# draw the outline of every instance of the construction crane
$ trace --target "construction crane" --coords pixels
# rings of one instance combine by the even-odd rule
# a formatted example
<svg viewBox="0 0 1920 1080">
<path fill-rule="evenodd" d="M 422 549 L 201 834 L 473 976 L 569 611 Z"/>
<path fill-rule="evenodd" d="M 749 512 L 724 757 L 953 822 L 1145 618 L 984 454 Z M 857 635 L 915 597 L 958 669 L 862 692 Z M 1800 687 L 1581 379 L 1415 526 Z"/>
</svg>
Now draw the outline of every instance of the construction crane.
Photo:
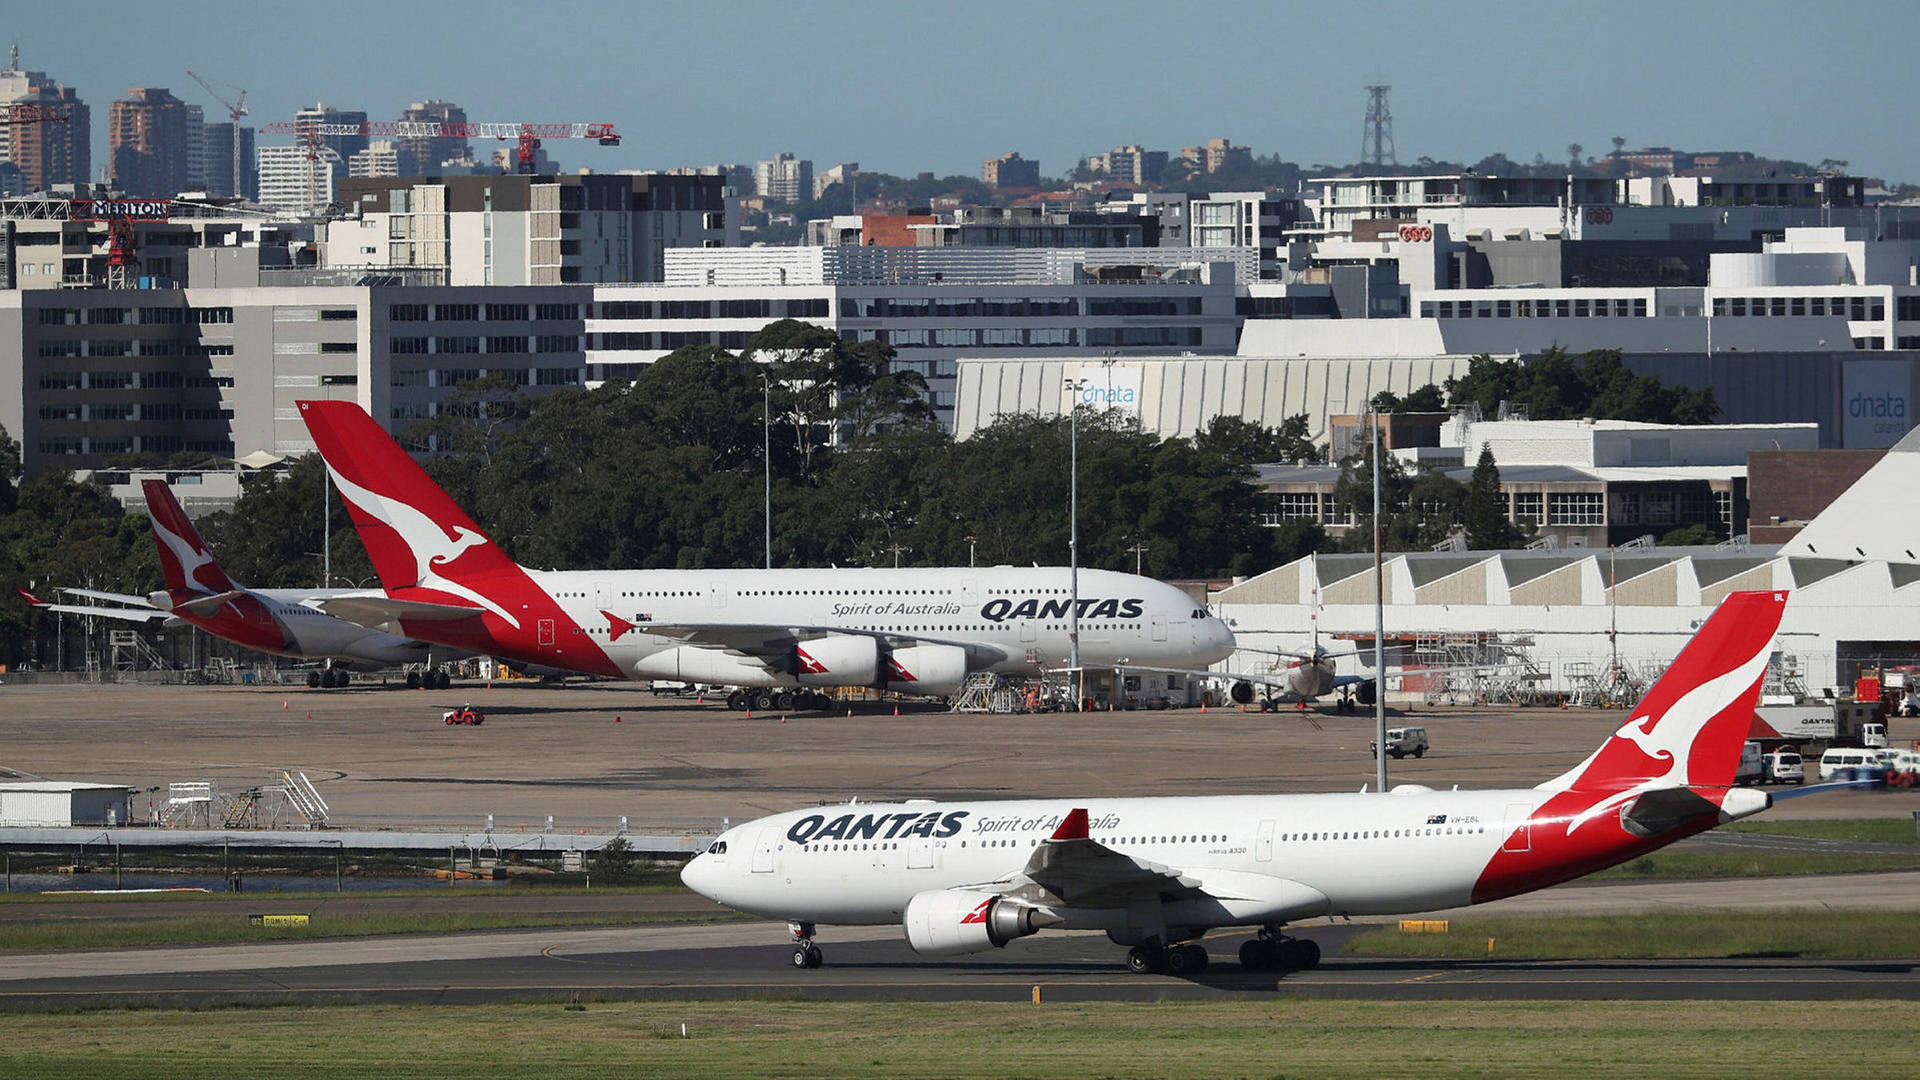
<svg viewBox="0 0 1920 1080">
<path fill-rule="evenodd" d="M 533 173 L 536 153 L 544 139 L 563 138 L 595 139 L 602 146 L 619 146 L 621 137 L 612 123 L 530 123 L 496 122 L 381 121 L 350 124 L 294 121 L 277 121 L 261 127 L 262 134 L 293 134 L 305 139 L 310 161 L 318 157 L 319 139 L 328 136 L 413 137 L 518 139 L 517 173 Z"/>
<path fill-rule="evenodd" d="M 188 68 L 187 73 L 197 82 L 217 101 L 228 109 L 232 127 L 232 184 L 228 192 L 236 197 L 244 197 L 241 119 L 250 113 L 245 104 L 247 91 L 243 88 L 232 87 L 240 92 L 236 101 L 229 101 L 205 78 Z"/>
</svg>

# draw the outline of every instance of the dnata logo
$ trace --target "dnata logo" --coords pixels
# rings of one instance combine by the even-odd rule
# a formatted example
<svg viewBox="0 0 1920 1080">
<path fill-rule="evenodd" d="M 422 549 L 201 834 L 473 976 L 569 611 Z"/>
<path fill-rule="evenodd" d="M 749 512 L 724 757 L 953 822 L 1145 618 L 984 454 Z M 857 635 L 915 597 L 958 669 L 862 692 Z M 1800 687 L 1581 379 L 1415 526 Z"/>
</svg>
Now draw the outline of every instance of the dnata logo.
<svg viewBox="0 0 1920 1080">
<path fill-rule="evenodd" d="M 1134 405 L 1138 403 L 1138 392 L 1135 388 L 1126 386 L 1086 386 L 1079 391 L 1079 404 L 1101 406 Z"/>
<path fill-rule="evenodd" d="M 1848 414 L 1853 419 L 1904 420 L 1908 417 L 1908 403 L 1905 396 L 1888 393 L 1872 394 L 1861 392 L 1854 395 L 1848 402 Z"/>
</svg>

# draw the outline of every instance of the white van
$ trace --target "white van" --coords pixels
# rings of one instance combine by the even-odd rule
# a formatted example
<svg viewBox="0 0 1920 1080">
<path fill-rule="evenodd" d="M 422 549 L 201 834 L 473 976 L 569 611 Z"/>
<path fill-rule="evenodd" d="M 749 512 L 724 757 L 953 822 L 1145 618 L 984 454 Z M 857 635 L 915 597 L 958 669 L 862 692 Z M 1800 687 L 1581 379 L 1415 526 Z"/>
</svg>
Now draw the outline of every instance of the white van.
<svg viewBox="0 0 1920 1080">
<path fill-rule="evenodd" d="M 1763 784 L 1768 779 L 1760 743 L 1750 739 L 1743 746 L 1741 759 L 1736 769 L 1735 784 Z"/>
<path fill-rule="evenodd" d="M 1887 766 L 1874 749 L 1855 748 L 1832 748 L 1824 752 L 1820 760 L 1819 774 L 1821 781 L 1877 779 L 1886 776 Z"/>
<path fill-rule="evenodd" d="M 1798 785 L 1804 783 L 1804 765 L 1802 757 L 1797 751 L 1783 748 L 1767 754 L 1763 759 L 1764 782 L 1781 784 L 1790 783 Z"/>
</svg>

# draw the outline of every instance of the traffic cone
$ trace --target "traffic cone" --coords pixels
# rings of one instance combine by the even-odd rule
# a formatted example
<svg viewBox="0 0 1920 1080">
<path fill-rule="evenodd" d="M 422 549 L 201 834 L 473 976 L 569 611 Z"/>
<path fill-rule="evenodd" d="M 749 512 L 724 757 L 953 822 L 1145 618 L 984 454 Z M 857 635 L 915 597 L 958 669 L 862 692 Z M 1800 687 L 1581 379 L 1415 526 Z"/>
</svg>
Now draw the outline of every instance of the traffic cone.
<svg viewBox="0 0 1920 1080">
<path fill-rule="evenodd" d="M 787 716 L 783 714 L 780 718 L 780 724 L 787 724 Z"/>
<path fill-rule="evenodd" d="M 704 705 L 704 697 L 703 693 L 696 696 L 696 704 Z"/>
<path fill-rule="evenodd" d="M 846 711 L 846 717 L 851 719 L 852 715 L 852 711 L 849 705 Z"/>
<path fill-rule="evenodd" d="M 312 719 L 312 715 L 310 711 L 306 713 L 305 717 L 308 721 Z"/>
<path fill-rule="evenodd" d="M 897 718 L 900 714 L 899 709 L 897 704 L 896 704 L 893 711 L 893 716 Z"/>
<path fill-rule="evenodd" d="M 622 718 L 618 715 L 616 715 L 615 722 L 617 724 L 622 722 Z"/>
<path fill-rule="evenodd" d="M 750 707 L 745 710 L 745 719 L 753 719 L 753 714 Z"/>
<path fill-rule="evenodd" d="M 288 710 L 289 704 L 284 698 L 282 704 L 283 711 Z"/>
</svg>

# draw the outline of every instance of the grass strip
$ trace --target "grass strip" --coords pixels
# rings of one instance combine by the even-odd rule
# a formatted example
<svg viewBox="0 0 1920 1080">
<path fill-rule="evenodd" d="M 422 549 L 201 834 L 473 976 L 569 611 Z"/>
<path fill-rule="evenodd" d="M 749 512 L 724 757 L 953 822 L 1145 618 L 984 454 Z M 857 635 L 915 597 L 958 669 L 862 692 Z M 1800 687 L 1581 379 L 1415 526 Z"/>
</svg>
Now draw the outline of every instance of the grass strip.
<svg viewBox="0 0 1920 1080">
<path fill-rule="evenodd" d="M 785 1001 L 561 1003 L 466 1006 L 273 1007 L 209 1011 L 127 1010 L 9 1016 L 0 1074 L 94 1078 L 203 1078 L 209 1073 L 305 1078 L 445 1075 L 467 1071 L 492 1077 L 641 1074 L 691 1078 L 831 1076 L 839 1080 L 902 1076 L 975 1078 L 996 1072 L 1052 1077 L 1385 1077 L 1722 1077 L 1887 1076 L 1907 1054 L 1910 1002 L 1628 1002 L 1624 1001 L 1402 1002 L 1284 1000 L 1061 1004 L 842 1003 Z"/>
<path fill-rule="evenodd" d="M 1920 956 L 1920 921 L 1907 912 L 1846 911 L 1826 912 L 1777 912 L 1571 916 L 1522 916 L 1452 919 L 1447 934 L 1403 933 L 1393 924 L 1351 938 L 1344 949 L 1350 956 L 1487 957 L 1490 938 L 1495 958 L 1548 959 L 1758 958 L 1903 959 Z"/>
<path fill-rule="evenodd" d="M 1726 831 L 1856 842 L 1899 843 L 1920 846 L 1920 831 L 1910 817 L 1813 820 L 1775 820 L 1762 817 L 1758 819 L 1736 822 L 1720 827 Z"/>
<path fill-rule="evenodd" d="M 1719 851 L 1688 851 L 1665 849 L 1583 878 L 1589 881 L 1691 880 L 1885 872 L 1920 869 L 1920 851 L 1912 855 Z"/>
<path fill-rule="evenodd" d="M 685 921 L 685 914 L 632 912 L 508 913 L 450 911 L 379 914 L 316 914 L 306 927 L 251 926 L 246 912 L 118 922 L 0 924 L 0 952 L 42 951 L 349 938 L 389 935 L 449 933 L 467 931 L 658 924 Z M 701 915 L 701 922 L 748 918 L 724 912 Z M 278 905 L 283 910 L 299 909 L 295 903 Z"/>
</svg>

